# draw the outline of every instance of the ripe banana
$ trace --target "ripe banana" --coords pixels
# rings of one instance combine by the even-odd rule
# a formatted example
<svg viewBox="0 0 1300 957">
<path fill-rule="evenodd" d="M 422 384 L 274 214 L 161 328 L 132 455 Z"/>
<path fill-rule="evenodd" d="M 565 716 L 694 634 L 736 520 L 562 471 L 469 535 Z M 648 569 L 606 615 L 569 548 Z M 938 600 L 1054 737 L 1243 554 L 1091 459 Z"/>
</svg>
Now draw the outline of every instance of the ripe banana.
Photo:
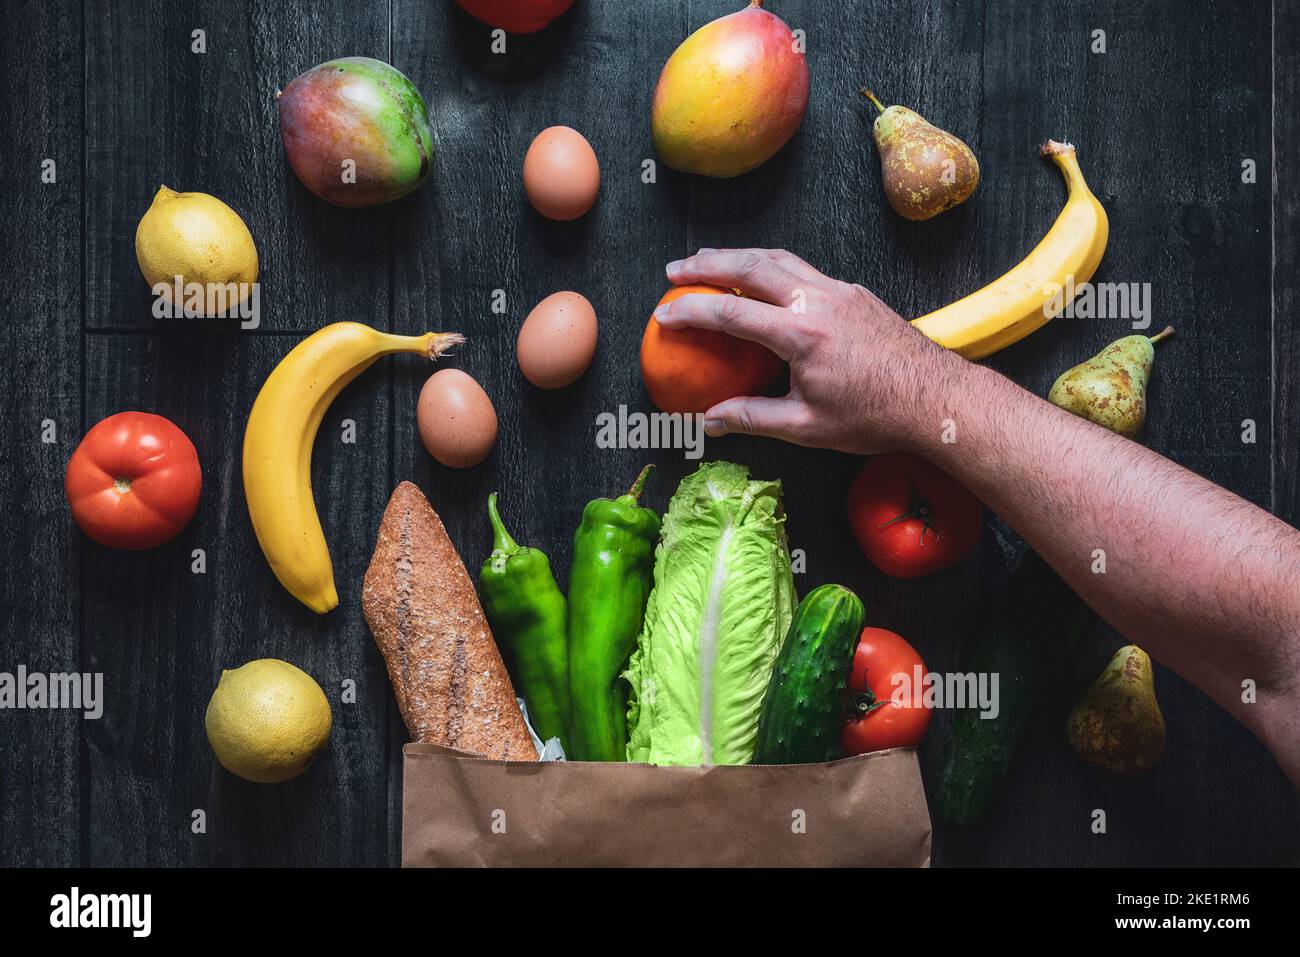
<svg viewBox="0 0 1300 957">
<path fill-rule="evenodd" d="M 325 613 L 338 605 L 330 557 L 313 499 L 310 469 L 314 438 L 328 408 L 343 388 L 383 355 L 405 352 L 420 353 L 433 360 L 465 339 L 457 333 L 426 333 L 417 337 L 386 334 L 359 323 L 341 322 L 324 327 L 295 346 L 268 376 L 252 407 L 246 429 L 243 453 L 243 475 L 247 503 L 255 534 L 277 578 L 286 589 L 315 612 Z"/>
<path fill-rule="evenodd" d="M 1108 219 L 1103 207 L 1089 189 L 1079 168 L 1074 146 L 1049 140 L 1040 150 L 1042 155 L 1051 157 L 1066 178 L 1069 198 L 1051 229 L 1027 257 L 993 283 L 945 307 L 913 321 L 913 325 L 936 342 L 970 359 L 980 359 L 1016 342 L 1048 322 L 1066 306 L 1065 290 L 1077 290 L 1092 277 L 1103 255 L 1108 239 Z"/>
</svg>

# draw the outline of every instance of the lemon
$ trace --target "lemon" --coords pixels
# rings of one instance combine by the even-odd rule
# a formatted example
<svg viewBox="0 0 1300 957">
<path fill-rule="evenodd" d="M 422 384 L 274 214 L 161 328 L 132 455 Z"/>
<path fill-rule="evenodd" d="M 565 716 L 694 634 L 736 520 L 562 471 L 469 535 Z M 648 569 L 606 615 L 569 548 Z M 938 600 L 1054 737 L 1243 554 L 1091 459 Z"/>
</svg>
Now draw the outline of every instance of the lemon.
<svg viewBox="0 0 1300 957">
<path fill-rule="evenodd" d="M 332 712 L 323 690 L 312 677 L 290 663 L 276 659 L 258 659 L 233 670 L 224 670 L 207 708 L 205 723 L 208 739 L 221 765 L 231 772 L 250 781 L 269 784 L 286 781 L 304 772 L 327 742 L 332 726 Z"/>
<path fill-rule="evenodd" d="M 252 236 L 245 223 L 235 211 L 216 197 L 200 192 L 176 192 L 164 185 L 159 188 L 150 207 L 138 224 L 135 239 L 137 260 L 144 277 L 152 288 L 162 283 L 161 296 L 171 301 L 177 276 L 181 277 L 183 287 L 195 282 L 203 286 L 203 314 L 209 316 L 231 311 L 251 294 L 251 286 L 258 278 L 258 255 Z M 186 291 L 184 301 L 191 299 Z"/>
</svg>

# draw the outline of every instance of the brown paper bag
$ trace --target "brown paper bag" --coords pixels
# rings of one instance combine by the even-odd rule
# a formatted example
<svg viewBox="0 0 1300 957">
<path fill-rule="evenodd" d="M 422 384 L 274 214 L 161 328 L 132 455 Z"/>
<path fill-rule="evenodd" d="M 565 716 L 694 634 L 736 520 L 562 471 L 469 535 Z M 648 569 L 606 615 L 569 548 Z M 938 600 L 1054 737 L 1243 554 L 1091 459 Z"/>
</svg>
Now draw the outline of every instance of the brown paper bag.
<svg viewBox="0 0 1300 957">
<path fill-rule="evenodd" d="M 404 747 L 403 866 L 929 866 L 931 828 L 915 750 L 897 749 L 816 765 L 688 768 L 577 762 L 512 762 L 484 759 L 426 743 L 411 743 Z"/>
</svg>

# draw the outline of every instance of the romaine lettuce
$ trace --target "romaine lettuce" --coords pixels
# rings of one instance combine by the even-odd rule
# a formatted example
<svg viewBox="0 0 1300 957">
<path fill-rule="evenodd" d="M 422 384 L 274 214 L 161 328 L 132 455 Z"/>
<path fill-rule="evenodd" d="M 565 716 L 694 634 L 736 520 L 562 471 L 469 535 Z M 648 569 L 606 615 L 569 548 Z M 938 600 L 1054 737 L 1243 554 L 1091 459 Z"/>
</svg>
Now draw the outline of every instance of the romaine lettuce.
<svg viewBox="0 0 1300 957">
<path fill-rule="evenodd" d="M 752 759 L 762 699 L 796 604 L 779 481 L 750 481 L 746 467 L 726 462 L 708 463 L 683 480 L 670 503 L 657 549 L 653 591 L 649 599 L 643 628 L 625 676 L 632 686 L 628 718 L 628 761 L 668 765 L 746 764 Z"/>
</svg>

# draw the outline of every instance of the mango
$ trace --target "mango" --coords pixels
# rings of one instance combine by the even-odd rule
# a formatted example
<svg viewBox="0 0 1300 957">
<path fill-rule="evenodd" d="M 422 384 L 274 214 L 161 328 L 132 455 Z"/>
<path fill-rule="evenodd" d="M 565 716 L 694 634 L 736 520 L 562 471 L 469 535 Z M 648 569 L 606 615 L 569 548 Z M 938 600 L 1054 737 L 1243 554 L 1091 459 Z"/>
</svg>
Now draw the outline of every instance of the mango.
<svg viewBox="0 0 1300 957">
<path fill-rule="evenodd" d="M 656 150 L 662 161 L 675 170 L 718 178 L 736 177 L 757 168 L 777 153 L 792 137 L 802 122 L 808 104 L 809 76 L 802 44 L 782 20 L 762 7 L 763 0 L 752 0 L 746 9 L 710 22 L 689 36 L 673 53 L 662 70 L 652 101 L 652 133 Z"/>
<path fill-rule="evenodd" d="M 281 137 L 287 159 L 304 186 L 320 198 L 340 206 L 357 207 L 377 205 L 403 197 L 418 188 L 429 173 L 434 149 L 428 113 L 423 97 L 407 77 L 389 64 L 368 57 L 346 57 L 322 63 L 293 79 L 278 96 Z"/>
</svg>

